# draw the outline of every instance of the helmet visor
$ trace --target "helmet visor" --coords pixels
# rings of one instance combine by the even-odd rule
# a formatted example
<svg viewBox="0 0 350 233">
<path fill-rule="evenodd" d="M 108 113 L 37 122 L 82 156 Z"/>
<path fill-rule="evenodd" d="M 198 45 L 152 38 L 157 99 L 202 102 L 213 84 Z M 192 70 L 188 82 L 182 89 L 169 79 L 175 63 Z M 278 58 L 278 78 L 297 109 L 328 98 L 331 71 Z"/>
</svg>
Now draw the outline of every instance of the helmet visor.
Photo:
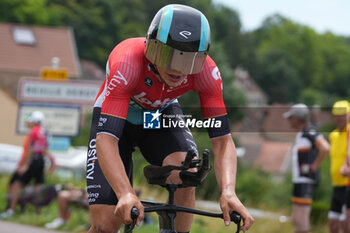
<svg viewBox="0 0 350 233">
<path fill-rule="evenodd" d="M 193 74 L 200 73 L 202 69 L 207 56 L 207 51 L 195 52 L 184 52 L 173 48 L 161 42 L 154 39 L 148 39 L 145 54 L 146 58 L 151 62 L 156 65 L 162 68 L 167 69 L 176 70 L 181 72 L 184 74 Z"/>
</svg>

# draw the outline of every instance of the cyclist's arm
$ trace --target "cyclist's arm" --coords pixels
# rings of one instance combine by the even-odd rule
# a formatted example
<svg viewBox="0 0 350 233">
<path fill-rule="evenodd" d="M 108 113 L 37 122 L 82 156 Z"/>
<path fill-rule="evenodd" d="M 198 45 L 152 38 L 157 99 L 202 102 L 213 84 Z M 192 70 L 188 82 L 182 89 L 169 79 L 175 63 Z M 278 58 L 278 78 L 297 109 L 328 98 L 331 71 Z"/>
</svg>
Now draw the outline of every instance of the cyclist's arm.
<svg viewBox="0 0 350 233">
<path fill-rule="evenodd" d="M 126 173 L 123 163 L 119 154 L 118 139 L 110 135 L 106 134 L 97 134 L 96 141 L 97 151 L 99 163 L 101 167 L 103 172 L 109 183 L 115 192 L 118 198 L 128 193 L 134 193 Z"/>
<path fill-rule="evenodd" d="M 140 215 L 138 219 L 138 224 L 139 226 L 143 218 L 143 207 L 132 187 L 127 176 L 122 160 L 119 154 L 118 139 L 110 135 L 104 133 L 97 135 L 96 140 L 97 152 L 99 163 L 104 174 L 107 180 L 118 198 L 118 202 L 117 206 L 115 210 L 115 214 L 122 218 L 122 222 L 128 224 L 132 222 L 130 214 L 131 212 L 131 208 L 134 206 L 140 210 Z"/>
<path fill-rule="evenodd" d="M 103 98 L 98 97 L 95 102 L 95 106 L 101 105 L 101 112 L 98 123 L 96 140 L 97 154 L 98 160 L 104 175 L 118 198 L 118 202 L 114 213 L 119 216 L 124 223 L 127 224 L 132 222 L 130 214 L 133 206 L 137 207 L 140 211 L 140 215 L 138 219 L 138 224 L 143 220 L 143 207 L 132 188 L 119 153 L 118 142 L 122 134 L 128 111 L 129 101 L 131 94 L 138 82 L 137 77 L 141 76 L 137 73 L 141 70 L 139 66 L 142 66 L 137 61 L 129 62 L 130 58 L 126 57 L 116 47 L 113 51 L 108 60 L 106 72 L 107 75 L 103 91 Z"/>
<path fill-rule="evenodd" d="M 235 146 L 233 141 L 231 135 L 227 135 L 212 139 L 213 148 L 214 156 L 214 166 L 217 180 L 221 191 L 220 206 L 223 212 L 224 216 L 225 225 L 230 225 L 229 211 L 235 211 L 241 214 L 244 223 L 240 230 L 246 231 L 253 225 L 254 220 L 247 210 L 240 201 L 235 193 L 236 175 L 237 159 Z"/>
<path fill-rule="evenodd" d="M 35 136 L 32 131 L 31 131 L 29 135 L 26 137 L 28 137 L 28 141 L 27 144 L 24 149 L 26 151 L 22 152 L 24 153 L 19 165 L 17 171 L 19 174 L 22 174 L 28 169 L 31 158 L 34 151 L 33 144 L 34 139 L 35 141 Z"/>
<path fill-rule="evenodd" d="M 316 171 L 319 167 L 322 162 L 328 154 L 330 149 L 330 146 L 326 139 L 323 137 L 321 137 L 315 141 L 315 147 L 316 147 L 318 151 L 318 155 L 316 160 L 315 161 L 312 165 L 311 167 L 313 171 Z"/>
<path fill-rule="evenodd" d="M 222 192 L 226 190 L 234 191 L 236 179 L 235 180 L 236 174 L 236 166 L 237 162 L 236 155 L 236 151 L 234 143 L 230 135 L 227 135 L 212 139 L 213 148 L 214 154 L 214 163 L 215 171 L 218 183 L 220 188 Z"/>
</svg>

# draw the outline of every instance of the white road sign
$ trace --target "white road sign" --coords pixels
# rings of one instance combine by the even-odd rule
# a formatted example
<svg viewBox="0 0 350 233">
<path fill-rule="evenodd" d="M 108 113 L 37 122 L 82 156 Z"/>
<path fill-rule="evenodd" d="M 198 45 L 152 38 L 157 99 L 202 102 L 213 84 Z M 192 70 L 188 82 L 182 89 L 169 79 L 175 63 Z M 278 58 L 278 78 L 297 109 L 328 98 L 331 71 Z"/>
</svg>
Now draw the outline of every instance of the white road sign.
<svg viewBox="0 0 350 233">
<path fill-rule="evenodd" d="M 57 136 L 74 136 L 78 135 L 79 131 L 79 125 L 81 112 L 79 106 L 65 105 L 43 104 L 24 103 L 20 104 L 17 119 L 17 132 L 21 134 L 27 134 L 29 131 L 25 124 L 25 120 L 26 116 L 30 115 L 34 111 L 40 111 L 44 113 L 45 119 L 43 125 L 46 129 L 50 135 Z"/>
<path fill-rule="evenodd" d="M 24 102 L 57 103 L 73 104 L 84 105 L 92 105 L 99 91 L 102 82 L 90 81 L 58 81 L 44 80 L 29 78 L 23 78 L 19 81 L 18 96 L 18 100 Z"/>
</svg>

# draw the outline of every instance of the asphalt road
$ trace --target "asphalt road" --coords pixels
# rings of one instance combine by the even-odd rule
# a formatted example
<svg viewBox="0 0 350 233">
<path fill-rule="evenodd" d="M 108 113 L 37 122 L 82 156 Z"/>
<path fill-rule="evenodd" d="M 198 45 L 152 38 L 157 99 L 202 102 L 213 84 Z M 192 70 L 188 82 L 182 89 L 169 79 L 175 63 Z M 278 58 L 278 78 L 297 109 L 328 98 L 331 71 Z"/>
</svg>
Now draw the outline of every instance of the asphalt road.
<svg viewBox="0 0 350 233">
<path fill-rule="evenodd" d="M 0 233 L 66 233 L 61 231 L 60 232 L 56 231 L 48 230 L 44 228 L 37 227 L 25 225 L 18 224 L 6 221 L 0 221 Z"/>
</svg>

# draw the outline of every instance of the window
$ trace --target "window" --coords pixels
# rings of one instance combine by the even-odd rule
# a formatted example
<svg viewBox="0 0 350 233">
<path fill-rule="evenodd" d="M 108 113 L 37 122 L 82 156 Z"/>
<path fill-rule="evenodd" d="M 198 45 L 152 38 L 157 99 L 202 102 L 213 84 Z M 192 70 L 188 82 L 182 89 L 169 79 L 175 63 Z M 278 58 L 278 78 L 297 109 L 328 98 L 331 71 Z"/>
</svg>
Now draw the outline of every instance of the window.
<svg viewBox="0 0 350 233">
<path fill-rule="evenodd" d="M 14 27 L 12 33 L 13 33 L 13 37 L 16 44 L 30 45 L 34 45 L 36 44 L 36 40 L 33 32 L 30 28 Z"/>
</svg>

